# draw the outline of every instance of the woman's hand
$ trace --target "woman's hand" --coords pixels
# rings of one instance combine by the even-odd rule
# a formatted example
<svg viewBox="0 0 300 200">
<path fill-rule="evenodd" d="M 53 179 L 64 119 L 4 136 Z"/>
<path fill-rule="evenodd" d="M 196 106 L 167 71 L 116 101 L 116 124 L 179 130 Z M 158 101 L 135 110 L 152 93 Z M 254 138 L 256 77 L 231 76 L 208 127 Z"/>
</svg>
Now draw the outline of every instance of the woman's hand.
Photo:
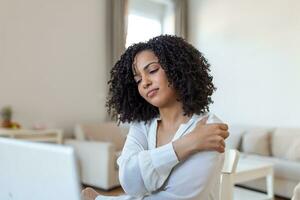
<svg viewBox="0 0 300 200">
<path fill-rule="evenodd" d="M 207 117 L 199 121 L 196 126 L 194 130 L 190 133 L 179 139 L 173 142 L 174 149 L 179 161 L 183 160 L 193 154 L 197 152 L 204 151 L 217 151 L 221 153 L 225 151 L 225 144 L 224 140 L 229 136 L 228 128 L 227 124 L 221 123 L 206 124 Z"/>
<path fill-rule="evenodd" d="M 98 195 L 101 195 L 92 188 L 88 187 L 84 189 L 83 189 L 81 193 L 81 196 L 82 200 L 95 200 Z"/>
<path fill-rule="evenodd" d="M 191 134 L 194 139 L 194 146 L 196 151 L 210 150 L 215 151 L 222 153 L 225 151 L 225 144 L 224 140 L 229 136 L 228 127 L 228 125 L 223 123 L 218 123 L 206 124 L 207 118 L 205 118 L 198 122 L 196 127 L 195 128 L 191 133 Z"/>
</svg>

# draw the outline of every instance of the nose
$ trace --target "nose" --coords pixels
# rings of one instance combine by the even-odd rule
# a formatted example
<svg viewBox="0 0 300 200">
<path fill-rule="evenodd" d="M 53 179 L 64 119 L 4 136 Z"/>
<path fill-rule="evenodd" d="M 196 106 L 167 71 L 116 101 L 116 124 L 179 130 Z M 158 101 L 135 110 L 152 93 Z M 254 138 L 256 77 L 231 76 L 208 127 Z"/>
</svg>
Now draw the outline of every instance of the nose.
<svg viewBox="0 0 300 200">
<path fill-rule="evenodd" d="M 142 83 L 141 83 L 143 88 L 146 89 L 147 89 L 152 83 L 151 79 L 147 76 L 144 76 L 142 79 Z"/>
</svg>

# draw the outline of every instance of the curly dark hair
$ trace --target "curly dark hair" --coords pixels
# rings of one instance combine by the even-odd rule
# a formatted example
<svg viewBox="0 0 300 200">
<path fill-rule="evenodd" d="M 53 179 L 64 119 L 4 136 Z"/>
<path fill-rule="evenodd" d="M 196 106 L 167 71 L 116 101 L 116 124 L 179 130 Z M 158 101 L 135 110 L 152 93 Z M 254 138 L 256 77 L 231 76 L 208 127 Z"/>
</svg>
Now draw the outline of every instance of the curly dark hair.
<svg viewBox="0 0 300 200">
<path fill-rule="evenodd" d="M 127 49 L 111 70 L 111 78 L 108 82 L 109 86 L 109 93 L 106 104 L 109 113 L 112 117 L 117 119 L 121 122 L 144 121 L 148 121 L 158 116 L 159 112 L 158 108 L 149 103 L 139 94 L 137 85 L 134 78 L 132 67 L 136 54 L 144 50 L 151 50 L 158 58 L 160 64 L 167 76 L 168 81 L 176 91 L 179 97 L 178 101 L 182 102 L 184 115 L 200 114 L 209 111 L 209 104 L 213 103 L 211 96 L 216 88 L 214 86 L 212 82 L 213 78 L 210 74 L 210 65 L 201 53 L 197 49 L 180 37 L 168 35 L 162 35 L 153 38 L 146 42 L 134 44 Z"/>
</svg>

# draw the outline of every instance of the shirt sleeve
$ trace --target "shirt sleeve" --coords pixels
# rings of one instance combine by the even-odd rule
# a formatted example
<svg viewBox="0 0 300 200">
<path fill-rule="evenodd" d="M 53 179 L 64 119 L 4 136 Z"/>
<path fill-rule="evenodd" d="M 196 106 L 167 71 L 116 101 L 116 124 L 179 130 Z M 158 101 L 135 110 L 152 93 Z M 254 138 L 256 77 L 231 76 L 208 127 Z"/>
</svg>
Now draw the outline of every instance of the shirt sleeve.
<svg viewBox="0 0 300 200">
<path fill-rule="evenodd" d="M 169 176 L 171 171 L 175 165 L 179 162 L 174 150 L 172 143 L 169 143 L 160 147 L 154 149 L 148 150 L 148 145 L 147 134 L 148 136 L 146 125 L 142 123 L 133 123 L 130 128 L 122 153 L 117 162 L 119 166 L 119 177 L 120 183 L 122 187 L 127 194 L 131 196 L 138 197 L 144 196 L 150 193 L 159 189 L 164 183 Z"/>
<path fill-rule="evenodd" d="M 215 200 L 219 199 L 219 189 L 221 168 L 223 163 L 223 154 L 215 152 L 202 152 L 194 155 L 180 164 L 175 167 L 166 183 L 162 189 L 147 196 L 142 200 L 192 200 L 196 199 L 211 200 Z"/>
</svg>

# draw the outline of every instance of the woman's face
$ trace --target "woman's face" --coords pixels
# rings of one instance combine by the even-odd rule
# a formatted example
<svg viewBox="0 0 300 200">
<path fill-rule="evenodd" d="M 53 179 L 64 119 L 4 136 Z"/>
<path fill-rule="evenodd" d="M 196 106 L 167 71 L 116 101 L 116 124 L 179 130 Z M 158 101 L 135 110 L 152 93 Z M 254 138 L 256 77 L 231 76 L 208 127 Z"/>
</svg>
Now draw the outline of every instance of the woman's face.
<svg viewBox="0 0 300 200">
<path fill-rule="evenodd" d="M 136 55 L 134 60 L 133 67 L 134 78 L 138 87 L 138 90 L 141 96 L 148 102 L 153 105 L 157 107 L 164 107 L 176 101 L 176 93 L 172 86 L 170 86 L 166 75 L 160 64 L 158 63 L 158 59 L 152 51 L 148 50 L 145 50 L 140 52 Z"/>
</svg>

